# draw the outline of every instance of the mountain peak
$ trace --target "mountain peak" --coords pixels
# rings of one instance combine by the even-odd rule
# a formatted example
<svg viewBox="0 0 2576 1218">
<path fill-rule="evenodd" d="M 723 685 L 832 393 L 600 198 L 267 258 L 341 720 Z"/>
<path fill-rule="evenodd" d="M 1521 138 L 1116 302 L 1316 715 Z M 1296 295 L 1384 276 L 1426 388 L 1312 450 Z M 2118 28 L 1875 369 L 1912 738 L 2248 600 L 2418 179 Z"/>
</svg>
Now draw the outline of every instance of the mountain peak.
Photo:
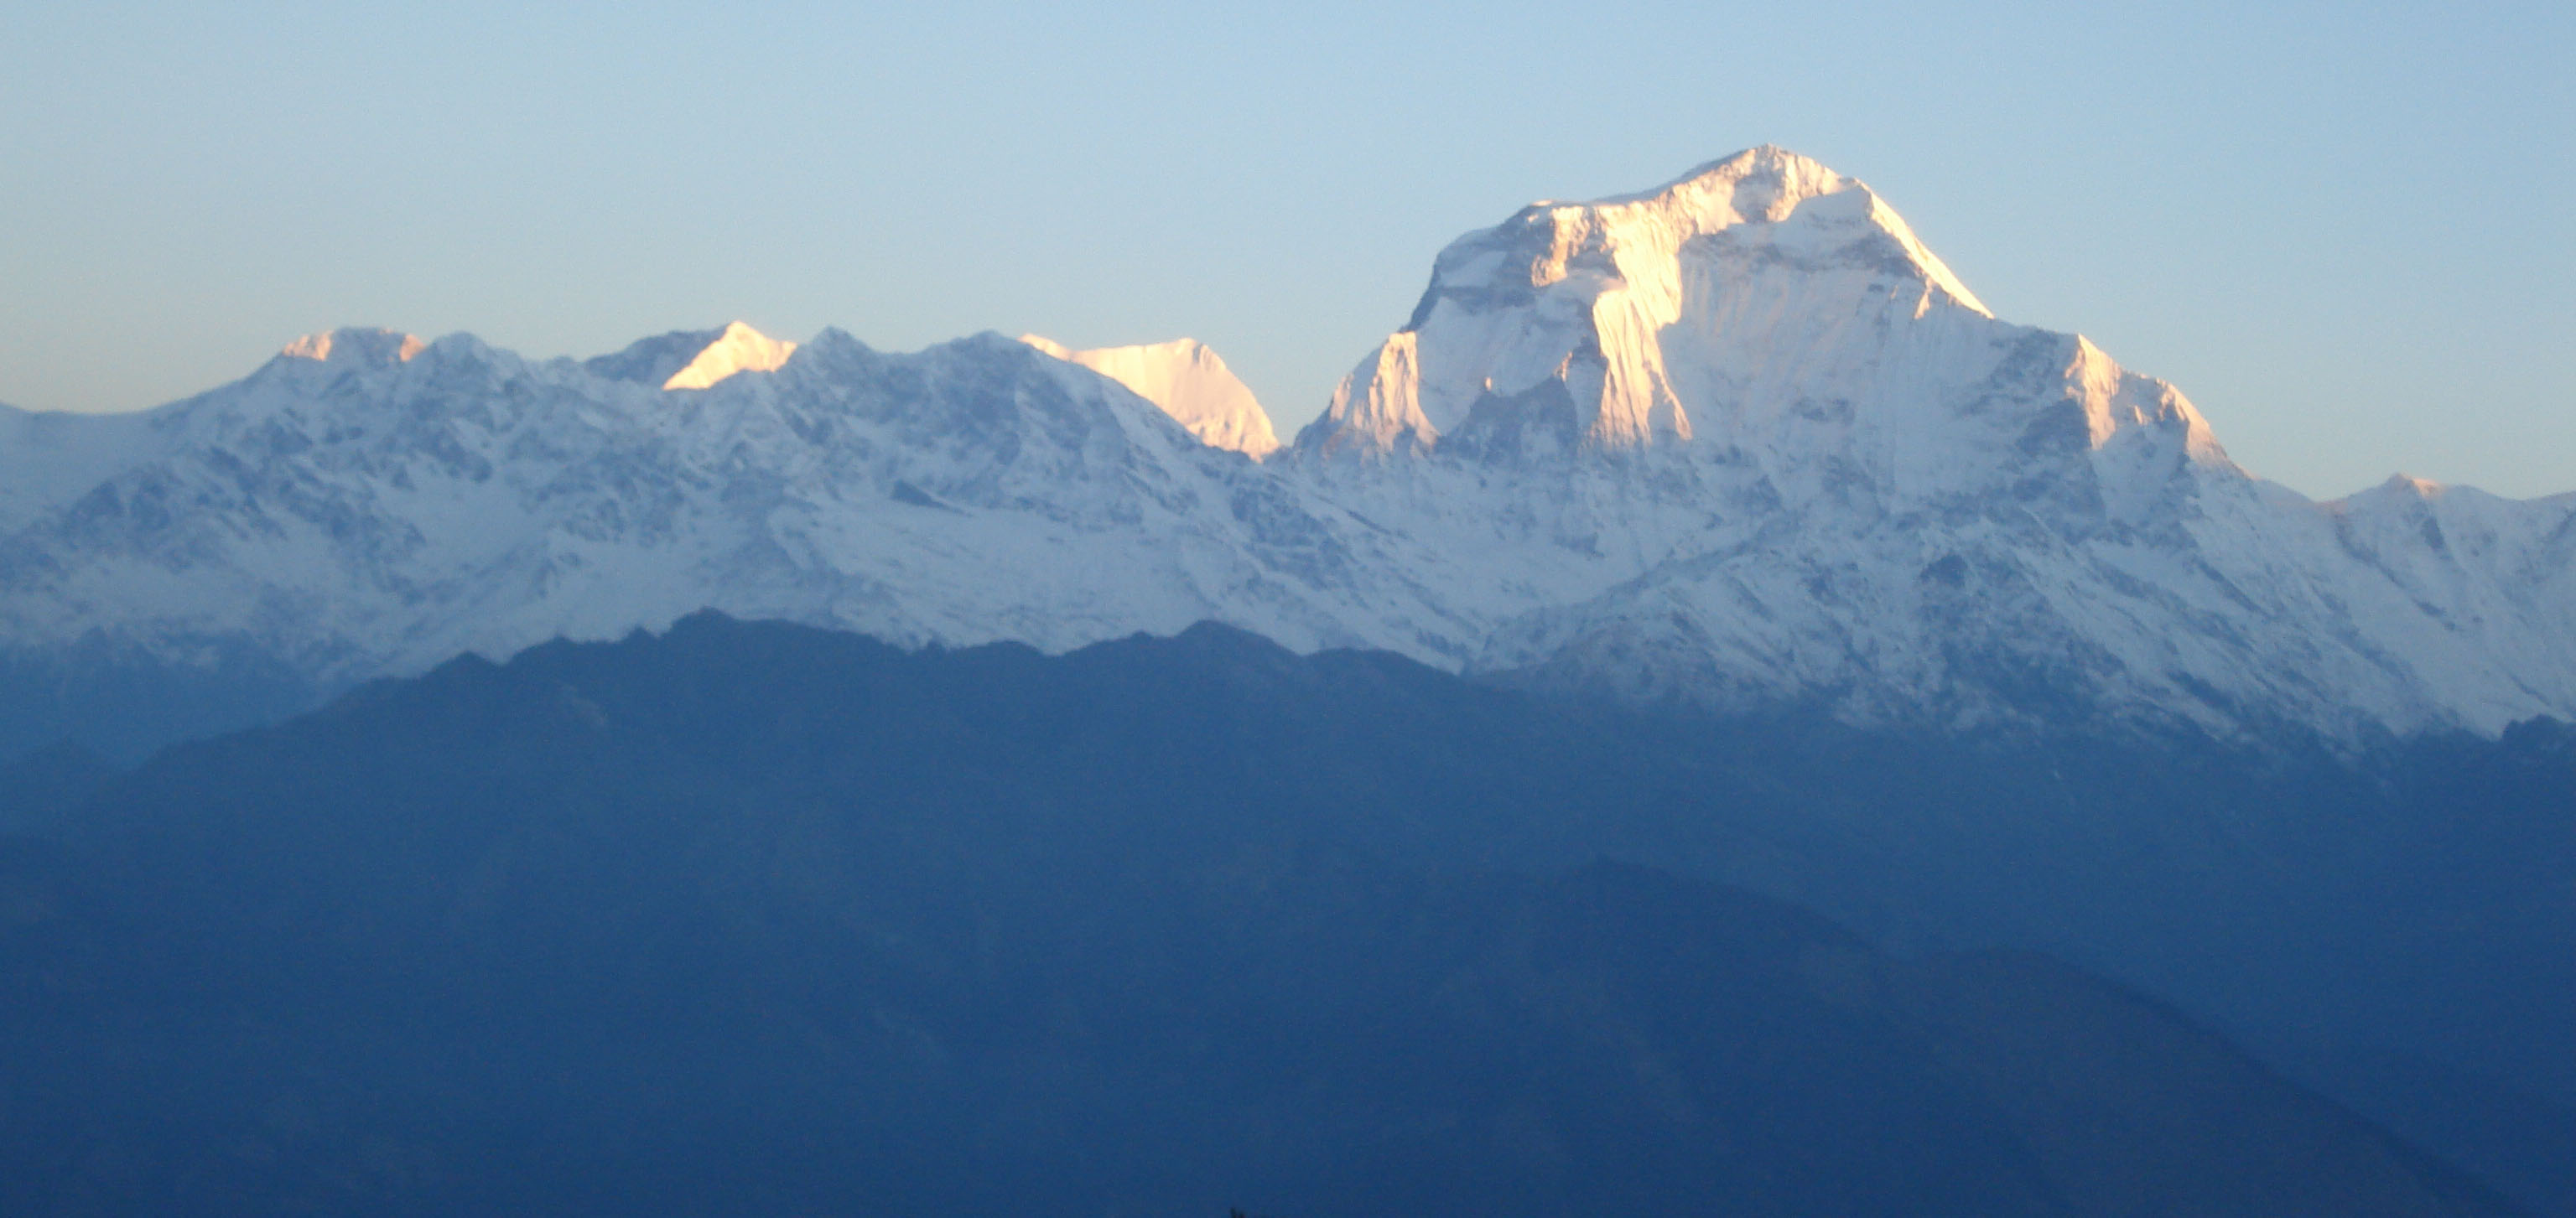
<svg viewBox="0 0 2576 1218">
<path fill-rule="evenodd" d="M 345 327 L 304 336 L 280 349 L 281 357 L 326 362 L 352 361 L 376 366 L 409 361 L 428 346 L 416 336 L 384 328 Z"/>
<path fill-rule="evenodd" d="M 2437 481 L 2415 477 L 2401 471 L 2393 474 L 2386 482 L 2389 487 L 2423 497 L 2435 497 L 2448 490 L 2445 485 Z"/>
<path fill-rule="evenodd" d="M 1120 383 L 1159 407 L 1207 445 L 1244 453 L 1258 460 L 1281 447 L 1267 412 L 1212 348 L 1186 337 L 1162 343 L 1076 351 L 1043 337 L 1029 333 L 1018 340 L 1050 356 L 1086 367 Z"/>
<path fill-rule="evenodd" d="M 1687 222 L 1690 236 L 1702 236 L 1740 225 L 1787 225 L 1806 241 L 1778 231 L 1769 235 L 1774 243 L 1796 246 L 1839 245 L 1881 236 L 1893 243 L 1922 278 L 1968 308 L 1992 316 L 1991 311 L 1916 237 L 1908 223 L 1863 182 L 1790 150 L 1767 144 L 1704 164 L 1654 190 L 1580 205 L 1591 210 L 1636 209 Z"/>
<path fill-rule="evenodd" d="M 1712 220 L 1724 215 L 1721 224 L 1784 221 L 1806 199 L 1866 187 L 1815 160 L 1778 146 L 1766 144 L 1706 163 L 1652 190 L 1597 200 L 1586 206 L 1603 207 L 1656 203 L 1679 203 L 1705 209 Z"/>
<path fill-rule="evenodd" d="M 794 342 L 772 339 L 739 320 L 729 323 L 685 365 L 664 381 L 660 387 L 666 390 L 702 389 L 742 371 L 772 371 L 783 365 L 796 348 Z"/>
<path fill-rule="evenodd" d="M 2444 498 L 2452 489 L 2443 483 L 2410 475 L 2401 471 L 2396 473 L 2375 486 L 2346 497 L 2341 502 L 2348 505 L 2374 501 L 2419 502 Z"/>
<path fill-rule="evenodd" d="M 706 388 L 740 371 L 772 371 L 782 365 L 798 344 L 770 338 L 738 319 L 719 329 L 671 332 L 640 340 L 617 352 L 585 360 L 582 366 L 594 375 L 672 390 Z"/>
<path fill-rule="evenodd" d="M 1532 203 L 1496 226 L 1462 236 L 1437 255 L 1430 283 L 1404 328 L 1351 374 L 1300 450 L 1382 454 L 1398 443 L 1421 452 L 1452 436 L 1479 452 L 1636 448 L 1695 439 L 1712 412 L 1761 424 L 1797 402 L 1773 397 L 1799 362 L 1782 353 L 1803 348 L 1812 368 L 1899 357 L 1893 334 L 1930 319 L 1936 329 L 1964 316 L 1991 323 L 1993 315 L 1866 185 L 1799 154 L 1765 145 L 1713 161 L 1650 191 L 1587 202 Z M 1667 344 L 1683 365 L 1667 365 Z"/>
</svg>

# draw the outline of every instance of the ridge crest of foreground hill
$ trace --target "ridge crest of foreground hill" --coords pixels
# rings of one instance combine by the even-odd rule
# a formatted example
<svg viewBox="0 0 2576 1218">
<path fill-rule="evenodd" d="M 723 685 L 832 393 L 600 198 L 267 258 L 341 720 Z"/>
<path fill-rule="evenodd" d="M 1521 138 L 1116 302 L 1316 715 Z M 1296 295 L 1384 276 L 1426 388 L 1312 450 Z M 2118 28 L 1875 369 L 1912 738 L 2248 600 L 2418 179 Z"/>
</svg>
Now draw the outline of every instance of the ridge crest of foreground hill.
<svg viewBox="0 0 2576 1218">
<path fill-rule="evenodd" d="M 1816 707 L 1845 722 L 1967 731 L 2191 730 L 2231 740 L 2366 742 L 2576 712 L 2576 495 L 2514 503 L 2472 493 L 2371 492 L 2319 505 L 2239 469 L 2177 388 L 2127 370 L 2086 339 L 1997 320 L 1872 189 L 1803 157 L 1767 147 L 1724 158 L 1654 191 L 1585 204 L 1536 204 L 1441 251 L 1419 307 L 1342 385 L 1325 415 L 1276 453 L 1266 414 L 1210 350 L 1190 341 L 1080 353 L 986 334 L 898 355 L 831 329 L 794 348 L 741 326 L 667 334 L 592 360 L 529 360 L 473 339 L 340 330 L 230 386 L 131 417 L 0 416 L 0 707 L 0 756 L 73 734 L 121 754 L 250 718 L 205 690 L 258 688 L 264 705 L 555 637 L 610 638 L 702 608 L 864 630 L 907 645 L 1015 639 L 1049 651 L 1220 618 L 1292 648 L 1384 647 L 1436 665 L 1629 699 L 1733 710 Z"/>
<path fill-rule="evenodd" d="M 0 840 L 0 978 L 22 983 L 0 1003 L 0 1206 L 46 1213 L 74 1198 L 108 1210 L 418 1212 L 569 1207 L 623 1212 L 838 1208 L 854 1196 L 907 1212 L 1172 1211 L 1249 1188 L 1282 1212 L 1512 1215 L 1593 1212 L 2120 1214 L 2143 1199 L 2206 1214 L 2481 1215 L 2510 1212 L 2477 1186 L 2252 1061 L 2158 1002 L 2028 952 L 1890 954 L 1822 916 L 1707 878 L 1730 869 L 1884 923 L 1891 914 L 1964 933 L 2006 912 L 2132 961 L 2183 960 L 2200 983 L 2246 974 L 2338 1018 L 2392 1023 L 2391 993 L 2447 1008 L 2451 991 L 2389 985 L 2368 1010 L 2342 1006 L 2353 944 L 2311 934 L 2272 859 L 2302 834 L 2347 834 L 2354 809 L 2301 803 L 2240 820 L 2262 786 L 2175 804 L 2185 826 L 2100 812 L 2065 792 L 2116 748 L 2035 758 L 1929 746 L 1878 771 L 1834 755 L 1831 726 L 1768 733 L 1554 704 L 1377 654 L 1294 655 L 1228 626 L 1108 642 L 1052 658 L 1019 644 L 907 652 L 861 637 L 698 614 L 659 637 L 537 647 L 504 664 L 463 659 L 274 728 L 176 748 L 97 792 L 42 845 Z M 2234 960 L 2249 912 L 2298 949 L 2279 959 Z M 2148 762 L 2104 799 L 2162 798 L 2176 767 Z M 1895 769 L 1940 806 L 1882 805 L 1868 787 Z M 1841 839 L 1861 819 L 1913 847 L 1896 860 Z M 2018 879 L 2062 880 L 2079 902 L 2016 906 Z M 2169 841 L 2250 846 L 2174 859 L 2140 845 Z M 2486 1006 L 2470 1043 L 2527 1033 Z M 2405 951 L 2363 957 L 2387 983 Z M 2292 878 L 2335 893 L 2332 868 Z"/>
</svg>

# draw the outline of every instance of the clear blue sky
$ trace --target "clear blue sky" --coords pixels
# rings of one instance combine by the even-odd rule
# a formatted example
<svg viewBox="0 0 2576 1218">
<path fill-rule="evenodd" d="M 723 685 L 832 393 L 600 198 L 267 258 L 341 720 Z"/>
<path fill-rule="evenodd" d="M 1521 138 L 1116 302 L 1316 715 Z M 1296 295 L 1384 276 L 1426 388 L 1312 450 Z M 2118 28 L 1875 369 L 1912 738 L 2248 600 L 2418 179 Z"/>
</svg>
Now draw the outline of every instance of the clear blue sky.
<svg viewBox="0 0 2576 1218">
<path fill-rule="evenodd" d="M 1224 353 L 1288 428 L 1312 417 L 1339 376 L 1409 312 L 1439 246 L 1538 197 L 1583 198 L 1647 187 L 1736 148 L 1775 141 L 1870 181 L 2003 317 L 2089 334 L 2127 365 L 2180 383 L 2248 466 L 2317 496 L 2351 492 L 2397 470 L 2522 496 L 2576 488 L 2576 83 L 2576 5 L 2168 5 L 1395 5 L 1116 6 L 127 4 L 0 4 L 0 400 L 35 409 L 135 409 L 239 377 L 296 334 L 343 323 L 476 334 L 531 355 L 597 354 L 644 334 L 741 318 L 785 338 L 837 324 L 879 348 L 908 349 L 982 329 L 1040 331 L 1080 346 L 1199 336 Z"/>
</svg>

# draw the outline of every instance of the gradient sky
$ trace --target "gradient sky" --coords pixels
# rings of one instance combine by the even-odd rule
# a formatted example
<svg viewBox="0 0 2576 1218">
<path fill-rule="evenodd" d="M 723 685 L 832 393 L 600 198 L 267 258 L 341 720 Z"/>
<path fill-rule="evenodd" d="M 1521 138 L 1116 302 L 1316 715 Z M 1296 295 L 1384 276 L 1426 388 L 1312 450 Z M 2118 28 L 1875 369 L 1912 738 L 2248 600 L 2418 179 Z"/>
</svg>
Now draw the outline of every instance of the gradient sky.
<svg viewBox="0 0 2576 1218">
<path fill-rule="evenodd" d="M 2576 489 L 2576 234 L 2576 5 L 2224 5 L 1464 5 L 1056 6 L 151 4 L 9 3 L 0 50 L 0 400 L 31 409 L 138 409 L 240 377 L 297 334 L 347 323 L 477 335 L 533 356 L 599 354 L 645 334 L 742 319 L 784 338 L 837 324 L 878 348 L 909 349 L 979 330 L 1040 331 L 1079 347 L 1197 336 L 1220 350 L 1290 432 L 1410 309 L 1442 244 L 1540 197 L 1583 198 L 1641 189 L 1744 146 L 1778 142 L 1870 182 L 2002 317 L 2088 334 L 2128 366 L 2179 383 L 2245 465 L 2319 497 L 2357 491 L 2396 470 L 2522 496 Z"/>
</svg>

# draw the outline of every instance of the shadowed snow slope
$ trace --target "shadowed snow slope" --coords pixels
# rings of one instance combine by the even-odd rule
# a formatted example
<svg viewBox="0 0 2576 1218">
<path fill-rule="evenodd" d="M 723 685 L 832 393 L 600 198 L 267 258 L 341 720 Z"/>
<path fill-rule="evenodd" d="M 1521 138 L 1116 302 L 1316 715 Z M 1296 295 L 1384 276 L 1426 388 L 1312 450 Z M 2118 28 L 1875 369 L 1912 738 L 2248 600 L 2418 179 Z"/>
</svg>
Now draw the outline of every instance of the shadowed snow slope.
<svg viewBox="0 0 2576 1218">
<path fill-rule="evenodd" d="M 1210 351 L 1191 342 L 1077 353 L 984 335 L 905 355 L 881 354 L 834 330 L 794 349 L 741 327 L 667 335 L 588 362 L 526 360 L 459 334 L 435 342 L 350 330 L 306 341 L 241 382 L 135 417 L 0 416 L 0 662 L 37 665 L 71 650 L 181 668 L 255 656 L 327 686 L 420 669 L 465 648 L 501 654 L 550 637 L 607 638 L 702 608 L 863 630 L 904 643 L 1024 640 L 1049 649 L 1218 618 L 1300 647 L 1375 645 L 1439 664 L 1650 699 L 1823 709 L 1854 723 L 2315 733 L 2334 740 L 2576 713 L 2576 496 L 2521 502 L 2401 480 L 2339 502 L 2316 504 L 2237 468 L 2179 390 L 2123 368 L 2084 338 L 2000 322 L 1871 189 L 1797 155 L 1766 147 L 1713 163 L 1656 192 L 1587 204 L 1538 203 L 1443 250 L 1414 315 L 1343 383 L 1326 414 L 1267 462 L 1268 419 Z"/>
</svg>

